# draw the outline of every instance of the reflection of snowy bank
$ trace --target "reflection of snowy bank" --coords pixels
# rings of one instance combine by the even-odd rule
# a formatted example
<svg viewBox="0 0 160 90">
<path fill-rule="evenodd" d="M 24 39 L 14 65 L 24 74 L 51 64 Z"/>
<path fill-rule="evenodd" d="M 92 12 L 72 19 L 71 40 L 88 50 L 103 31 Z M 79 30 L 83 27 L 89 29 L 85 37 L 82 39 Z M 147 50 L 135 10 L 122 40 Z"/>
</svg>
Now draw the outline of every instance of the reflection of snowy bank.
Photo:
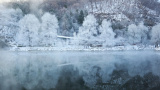
<svg viewBox="0 0 160 90">
<path fill-rule="evenodd" d="M 133 46 L 122 46 L 108 47 L 90 47 L 86 46 L 88 47 L 84 46 L 72 46 L 58 47 L 11 47 L 10 50 L 13 51 L 116 51 L 131 50 L 160 50 L 159 48 L 154 49 L 156 48 L 153 46 L 146 46 L 140 45 L 142 46 L 135 45 Z"/>
<path fill-rule="evenodd" d="M 11 90 L 10 87 L 12 87 L 12 90 L 160 90 L 158 89 L 153 89 L 156 87 L 160 87 L 160 70 L 159 72 L 160 64 L 160 57 L 159 52 L 149 51 L 121 51 L 115 52 L 117 51 L 109 52 L 75 52 L 50 52 L 46 51 L 42 52 L 14 52 L 2 51 L 0 57 L 0 90 Z M 148 87 L 145 86 L 148 85 Z"/>
</svg>

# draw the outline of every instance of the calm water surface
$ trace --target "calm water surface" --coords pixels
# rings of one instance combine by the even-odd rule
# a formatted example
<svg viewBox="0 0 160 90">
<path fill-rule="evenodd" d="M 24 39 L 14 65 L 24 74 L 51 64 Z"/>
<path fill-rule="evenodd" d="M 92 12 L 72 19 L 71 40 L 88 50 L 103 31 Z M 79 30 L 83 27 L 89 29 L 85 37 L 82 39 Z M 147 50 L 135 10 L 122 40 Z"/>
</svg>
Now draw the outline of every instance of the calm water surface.
<svg viewBox="0 0 160 90">
<path fill-rule="evenodd" d="M 160 72 L 160 52 L 156 51 L 118 51 L 96 52 L 58 52 L 46 52 L 48 51 L 40 52 L 35 51 L 31 52 L 18 52 L 0 51 L 0 90 L 91 90 L 89 89 L 95 90 L 99 89 L 104 90 L 160 90 L 160 78 L 159 80 Z"/>
</svg>

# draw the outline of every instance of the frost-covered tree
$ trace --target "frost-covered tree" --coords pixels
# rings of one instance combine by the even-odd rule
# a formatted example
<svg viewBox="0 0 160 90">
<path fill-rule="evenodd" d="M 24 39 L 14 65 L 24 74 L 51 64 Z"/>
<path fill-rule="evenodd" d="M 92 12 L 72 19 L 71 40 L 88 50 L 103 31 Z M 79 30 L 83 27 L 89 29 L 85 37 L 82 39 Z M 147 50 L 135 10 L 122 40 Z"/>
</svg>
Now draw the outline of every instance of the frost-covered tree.
<svg viewBox="0 0 160 90">
<path fill-rule="evenodd" d="M 140 32 L 135 24 L 132 24 L 128 26 L 128 32 L 129 38 L 128 38 L 130 43 L 133 44 L 135 44 L 139 42 L 140 40 L 139 32 L 140 34 Z"/>
<path fill-rule="evenodd" d="M 55 44 L 57 37 L 57 32 L 59 28 L 58 23 L 58 21 L 55 15 L 52 15 L 48 13 L 46 13 L 42 16 L 41 20 L 42 19 L 41 31 L 40 35 L 41 39 L 41 44 L 47 46 L 51 46 L 55 45 Z"/>
<path fill-rule="evenodd" d="M 147 37 L 147 35 L 149 30 L 148 29 L 144 24 L 142 21 L 138 26 L 138 30 L 139 29 L 141 33 L 140 32 L 141 37 L 141 41 L 139 42 L 143 43 L 146 43 L 148 35 Z"/>
<path fill-rule="evenodd" d="M 101 33 L 99 37 L 101 41 L 102 39 L 103 41 L 103 46 L 111 46 L 115 45 L 115 32 L 114 34 L 113 30 L 111 26 L 111 23 L 109 21 L 105 20 L 104 21 L 103 19 L 102 24 L 99 29 L 100 33 Z"/>
<path fill-rule="evenodd" d="M 16 40 L 17 44 L 21 46 L 34 46 L 38 45 L 39 40 L 38 35 L 39 30 L 40 26 L 39 20 L 37 19 L 35 15 L 29 14 L 25 16 L 19 21 L 19 25 L 20 29 L 17 35 Z"/>
<path fill-rule="evenodd" d="M 22 11 L 19 9 L 8 9 L 3 7 L 3 9 L 1 6 L 0 11 L 0 37 L 4 39 L 6 42 L 10 43 L 10 44 L 14 42 L 16 33 L 17 33 L 18 28 L 18 24 L 17 23 L 22 17 Z"/>
<path fill-rule="evenodd" d="M 139 44 L 146 40 L 147 38 L 148 27 L 147 29 L 146 25 L 145 27 L 143 23 L 140 23 L 138 26 L 134 24 L 129 25 L 128 28 L 129 42 L 131 44 Z"/>
<path fill-rule="evenodd" d="M 79 28 L 79 32 L 77 36 L 79 37 L 77 38 L 81 41 L 84 41 L 91 44 L 92 42 L 92 40 L 93 42 L 95 38 L 98 34 L 97 28 L 98 24 L 96 18 L 93 16 L 95 15 L 89 14 L 85 19 L 82 26 Z"/>
<path fill-rule="evenodd" d="M 72 24 L 71 19 L 72 17 L 67 11 L 62 17 L 60 21 L 61 35 L 66 36 L 70 36 L 70 31 L 72 28 Z"/>
<path fill-rule="evenodd" d="M 152 29 L 151 36 L 151 40 L 154 44 L 155 42 L 156 47 L 160 42 L 160 24 L 155 25 Z"/>
</svg>

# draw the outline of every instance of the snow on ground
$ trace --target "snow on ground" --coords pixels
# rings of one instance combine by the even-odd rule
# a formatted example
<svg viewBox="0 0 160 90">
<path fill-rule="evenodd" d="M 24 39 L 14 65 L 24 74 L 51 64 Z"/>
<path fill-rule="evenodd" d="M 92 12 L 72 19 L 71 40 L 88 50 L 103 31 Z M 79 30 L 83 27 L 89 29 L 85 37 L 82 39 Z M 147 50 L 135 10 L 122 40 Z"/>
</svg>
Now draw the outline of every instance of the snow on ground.
<svg viewBox="0 0 160 90">
<path fill-rule="evenodd" d="M 160 50 L 160 48 L 155 48 L 155 47 L 151 45 L 146 47 L 147 46 L 142 45 L 140 46 L 136 45 L 132 46 L 128 45 L 130 46 L 122 46 L 108 47 L 102 48 L 104 47 L 93 47 L 79 46 L 73 46 L 59 47 L 10 47 L 9 50 L 12 51 L 117 51 L 132 50 Z"/>
</svg>

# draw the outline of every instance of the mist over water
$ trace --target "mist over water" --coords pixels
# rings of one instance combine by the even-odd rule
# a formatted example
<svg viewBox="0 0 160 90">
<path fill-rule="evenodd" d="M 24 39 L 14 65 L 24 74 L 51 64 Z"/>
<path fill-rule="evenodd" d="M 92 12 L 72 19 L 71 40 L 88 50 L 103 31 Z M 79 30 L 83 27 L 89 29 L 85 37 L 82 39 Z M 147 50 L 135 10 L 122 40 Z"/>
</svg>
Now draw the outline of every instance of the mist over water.
<svg viewBox="0 0 160 90">
<path fill-rule="evenodd" d="M 0 56 L 0 89 L 3 90 L 46 90 L 50 89 L 57 90 L 84 90 L 94 88 L 97 86 L 102 86 L 109 83 L 121 85 L 121 88 L 127 88 L 122 86 L 126 84 L 134 78 L 131 77 L 142 77 L 148 76 L 146 75 L 151 76 L 159 77 L 160 73 L 159 69 L 160 67 L 160 59 L 159 61 L 160 56 L 159 52 L 149 51 L 151 52 L 141 51 L 107 52 L 35 52 L 14 52 L 0 51 L 1 55 Z M 151 81 L 158 83 L 160 82 L 155 81 L 153 77 Z M 157 87 L 149 82 L 153 86 L 149 88 Z M 118 86 L 113 86 L 116 88 Z"/>
</svg>

